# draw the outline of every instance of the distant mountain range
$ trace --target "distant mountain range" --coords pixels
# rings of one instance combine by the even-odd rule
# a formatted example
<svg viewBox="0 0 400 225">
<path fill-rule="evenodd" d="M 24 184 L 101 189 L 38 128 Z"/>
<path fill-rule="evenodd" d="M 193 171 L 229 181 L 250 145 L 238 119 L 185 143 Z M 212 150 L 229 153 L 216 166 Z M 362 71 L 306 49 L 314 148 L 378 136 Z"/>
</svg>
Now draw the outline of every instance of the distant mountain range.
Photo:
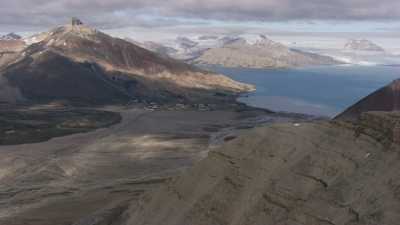
<svg viewBox="0 0 400 225">
<path fill-rule="evenodd" d="M 385 50 L 381 47 L 371 41 L 364 39 L 360 40 L 356 40 L 352 39 L 354 40 L 350 40 L 345 44 L 344 48 L 345 50 L 364 51 L 371 51 L 384 52 Z"/>
<path fill-rule="evenodd" d="M 228 67 L 268 68 L 292 67 L 312 65 L 326 65 L 339 64 L 340 62 L 329 57 L 289 48 L 279 43 L 272 41 L 262 34 L 253 38 L 249 38 L 234 36 L 200 36 L 193 40 L 186 37 L 179 37 L 171 43 L 159 44 L 155 47 L 142 44 L 147 49 L 163 54 L 167 53 L 171 57 L 184 60 L 194 64 L 205 64 L 220 65 Z"/>
<path fill-rule="evenodd" d="M 174 49 L 175 48 L 165 46 L 159 43 L 153 42 L 152 41 L 138 42 L 132 39 L 128 38 L 124 39 L 134 44 L 151 51 L 160 54 L 161 56 L 165 56 L 169 57 L 171 55 L 176 54 L 178 50 Z"/>
<path fill-rule="evenodd" d="M 2 36 L 0 36 L 0 68 L 5 65 L 7 64 L 15 58 L 18 52 L 19 52 L 25 47 L 25 43 L 19 35 L 12 33 Z"/>
<path fill-rule="evenodd" d="M 228 100 L 227 96 L 232 96 L 238 93 L 253 90 L 252 86 L 234 81 L 222 75 L 213 74 L 173 59 L 161 56 L 124 40 L 112 37 L 82 24 L 75 23 L 55 28 L 50 31 L 35 35 L 24 40 L 22 49 L 15 50 L 12 60 L 7 60 L 0 69 L 0 75 L 3 87 L 7 87 L 7 94 L 0 93 L 0 101 L 12 101 L 18 99 L 24 99 L 30 101 L 44 101 L 65 100 L 71 102 L 81 102 L 97 104 L 123 102 L 127 102 L 132 99 L 161 102 L 223 101 Z"/>
<path fill-rule="evenodd" d="M 396 65 L 400 63 L 400 58 L 396 51 L 398 51 L 394 48 L 385 49 L 377 44 L 370 40 L 364 39 L 353 39 L 345 41 L 341 44 L 334 47 L 322 48 L 302 48 L 315 53 L 324 55 L 329 56 L 339 61 L 341 61 L 347 64 L 360 65 L 366 66 L 387 65 Z"/>
<path fill-rule="evenodd" d="M 252 43 L 249 42 L 242 38 L 226 41 L 222 47 L 214 48 L 207 50 L 199 57 L 193 60 L 196 64 L 208 64 L 221 65 L 227 67 L 267 68 L 279 68 L 296 67 L 314 65 L 327 65 L 338 64 L 341 63 L 329 57 L 291 49 L 279 43 L 273 41 L 264 36 L 259 36 L 259 39 Z"/>
<path fill-rule="evenodd" d="M 18 40 L 22 39 L 22 37 L 14 33 L 10 33 L 5 35 L 0 36 L 0 41 L 7 41 L 14 40 Z"/>
<path fill-rule="evenodd" d="M 355 39 L 338 41 L 339 44 L 328 43 L 324 48 L 320 42 L 317 48 L 312 41 L 307 41 L 307 47 L 304 43 L 301 45 L 291 44 L 285 45 L 269 39 L 265 35 L 245 34 L 239 35 L 188 35 L 187 37 L 181 36 L 174 39 L 161 39 L 156 42 L 152 42 L 152 46 L 147 46 L 143 43 L 140 45 L 147 49 L 163 54 L 167 53 L 168 56 L 191 63 L 208 64 L 215 64 L 234 67 L 253 67 L 258 68 L 269 67 L 290 67 L 314 65 L 350 64 L 359 65 L 386 65 L 399 64 L 400 59 L 397 53 L 392 50 L 387 50 L 370 40 L 364 39 Z M 260 42 L 265 38 L 276 44 L 269 46 L 270 50 L 264 46 L 256 46 L 256 42 Z M 279 45 L 284 48 L 276 48 L 277 50 L 286 52 L 286 56 L 276 55 L 274 48 Z M 234 50 L 229 43 L 242 40 L 242 47 L 236 46 Z M 248 55 L 249 50 L 254 53 Z M 158 46 L 156 49 L 154 43 Z M 247 57 L 239 57 L 245 55 Z"/>
</svg>

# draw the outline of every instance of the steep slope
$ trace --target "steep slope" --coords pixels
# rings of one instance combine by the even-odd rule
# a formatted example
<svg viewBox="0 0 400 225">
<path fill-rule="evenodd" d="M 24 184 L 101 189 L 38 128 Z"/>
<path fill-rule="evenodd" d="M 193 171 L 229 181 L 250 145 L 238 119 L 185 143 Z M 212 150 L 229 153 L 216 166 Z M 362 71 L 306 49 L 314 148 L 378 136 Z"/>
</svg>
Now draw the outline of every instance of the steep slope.
<svg viewBox="0 0 400 225">
<path fill-rule="evenodd" d="M 225 225 L 297 225 L 301 224 L 314 225 L 346 225 L 397 224 L 400 219 L 400 182 L 399 134 L 398 129 L 387 125 L 400 123 L 400 114 L 371 113 L 367 115 L 355 126 L 330 122 L 299 124 L 280 124 L 256 129 L 230 142 L 221 148 L 209 153 L 208 157 L 185 174 L 171 182 L 160 190 L 144 198 L 140 204 L 134 204 L 124 216 L 127 220 L 121 224 L 137 225 L 208 225 L 212 224 Z"/>
<path fill-rule="evenodd" d="M 352 106 L 336 117 L 336 119 L 345 120 L 357 120 L 363 112 L 372 111 L 400 111 L 400 79 L 394 81 L 388 85 L 378 90 L 366 97 L 361 100 Z"/>
<path fill-rule="evenodd" d="M 33 58 L 28 58 L 8 67 L 4 73 L 4 76 L 13 87 L 17 87 L 26 98 L 32 101 L 39 101 L 66 100 L 89 103 L 115 103 L 129 101 L 130 95 L 124 89 L 116 84 L 107 81 L 109 74 L 94 64 L 88 63 L 77 63 L 64 56 L 55 53 L 47 50 L 39 55 L 34 55 Z"/>
<path fill-rule="evenodd" d="M 15 63 L 4 68 L 0 72 L 14 87 L 18 88 L 26 99 L 35 100 L 70 100 L 87 101 L 95 103 L 102 103 L 124 101 L 135 98 L 158 101 L 196 101 L 200 99 L 217 100 L 216 93 L 235 94 L 239 92 L 253 90 L 251 86 L 236 82 L 224 76 L 208 73 L 186 64 L 169 58 L 163 57 L 121 39 L 113 38 L 101 32 L 81 24 L 74 24 L 68 25 L 56 28 L 49 32 L 40 34 L 40 41 L 31 45 L 19 54 Z"/>
<path fill-rule="evenodd" d="M 228 67 L 244 67 L 257 68 L 294 67 L 310 65 L 330 65 L 340 63 L 329 57 L 293 50 L 281 44 L 270 40 L 262 34 L 255 43 L 249 43 L 244 39 L 240 38 L 226 41 L 224 46 L 216 48 L 212 48 L 206 51 L 199 57 L 194 60 L 195 63 L 220 65 Z"/>
</svg>

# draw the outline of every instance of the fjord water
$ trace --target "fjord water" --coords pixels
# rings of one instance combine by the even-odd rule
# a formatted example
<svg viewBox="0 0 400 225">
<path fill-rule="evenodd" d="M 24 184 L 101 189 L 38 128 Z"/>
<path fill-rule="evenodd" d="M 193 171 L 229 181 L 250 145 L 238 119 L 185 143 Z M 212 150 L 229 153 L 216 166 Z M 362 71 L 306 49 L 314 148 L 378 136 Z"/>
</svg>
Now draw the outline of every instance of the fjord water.
<svg viewBox="0 0 400 225">
<path fill-rule="evenodd" d="M 236 68 L 228 68 L 213 66 L 206 68 L 216 72 L 224 74 L 236 80 L 256 85 L 256 91 L 239 98 L 239 101 L 252 106 L 270 109 L 269 110 L 301 113 L 313 115 L 332 117 L 341 112 L 362 98 L 400 77 L 400 67 L 384 66 L 327 66 L 311 67 L 291 69 L 258 69 Z"/>
</svg>

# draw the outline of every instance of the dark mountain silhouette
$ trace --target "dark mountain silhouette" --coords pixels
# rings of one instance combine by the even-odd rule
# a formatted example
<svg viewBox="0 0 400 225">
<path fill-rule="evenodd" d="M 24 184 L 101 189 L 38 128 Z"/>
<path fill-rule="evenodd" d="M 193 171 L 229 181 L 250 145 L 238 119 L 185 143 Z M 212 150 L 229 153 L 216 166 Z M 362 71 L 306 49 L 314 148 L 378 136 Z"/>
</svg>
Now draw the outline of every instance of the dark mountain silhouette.
<svg viewBox="0 0 400 225">
<path fill-rule="evenodd" d="M 394 81 L 388 85 L 378 90 L 366 97 L 361 100 L 352 106 L 336 117 L 336 119 L 351 120 L 357 120 L 363 112 L 372 111 L 396 111 L 400 110 L 400 79 Z"/>
</svg>

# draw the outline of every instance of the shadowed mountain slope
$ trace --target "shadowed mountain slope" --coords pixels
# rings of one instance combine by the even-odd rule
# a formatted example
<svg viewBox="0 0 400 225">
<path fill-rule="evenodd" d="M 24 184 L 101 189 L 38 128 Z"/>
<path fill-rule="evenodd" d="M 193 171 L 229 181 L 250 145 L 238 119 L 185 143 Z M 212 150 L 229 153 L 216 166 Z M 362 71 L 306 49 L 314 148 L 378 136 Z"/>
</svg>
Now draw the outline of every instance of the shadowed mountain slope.
<svg viewBox="0 0 400 225">
<path fill-rule="evenodd" d="M 400 110 L 400 80 L 396 80 L 388 85 L 374 92 L 368 96 L 364 98 L 352 106 L 336 117 L 336 119 L 349 120 L 357 120 L 360 115 L 364 112 L 371 111 L 396 111 Z"/>
</svg>

